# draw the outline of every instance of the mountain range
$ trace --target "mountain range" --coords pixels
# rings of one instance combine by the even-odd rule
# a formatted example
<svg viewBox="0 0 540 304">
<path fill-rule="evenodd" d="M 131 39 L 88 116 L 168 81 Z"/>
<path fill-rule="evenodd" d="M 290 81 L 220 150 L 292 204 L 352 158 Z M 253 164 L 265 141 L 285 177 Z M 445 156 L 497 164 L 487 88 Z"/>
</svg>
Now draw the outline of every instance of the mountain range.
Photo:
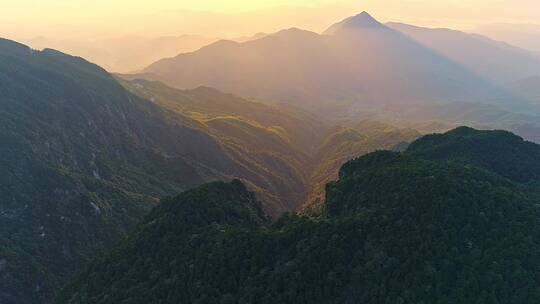
<svg viewBox="0 0 540 304">
<path fill-rule="evenodd" d="M 480 37 L 454 32 L 416 28 L 392 24 L 388 26 L 380 23 L 365 12 L 335 24 L 322 34 L 292 28 L 253 41 L 242 43 L 223 41 L 212 44 L 197 51 L 158 61 L 143 70 L 142 74 L 129 76 L 157 80 L 179 88 L 188 88 L 204 85 L 246 96 L 288 103 L 325 113 L 331 108 L 335 112 L 348 113 L 385 104 L 398 105 L 446 103 L 458 101 L 493 104 L 515 110 L 525 106 L 527 102 L 493 81 L 515 81 L 536 74 L 540 63 L 524 51 Z M 472 54 L 482 53 L 481 59 L 474 61 Z M 473 52 L 461 49 L 460 45 L 469 47 Z"/>
</svg>

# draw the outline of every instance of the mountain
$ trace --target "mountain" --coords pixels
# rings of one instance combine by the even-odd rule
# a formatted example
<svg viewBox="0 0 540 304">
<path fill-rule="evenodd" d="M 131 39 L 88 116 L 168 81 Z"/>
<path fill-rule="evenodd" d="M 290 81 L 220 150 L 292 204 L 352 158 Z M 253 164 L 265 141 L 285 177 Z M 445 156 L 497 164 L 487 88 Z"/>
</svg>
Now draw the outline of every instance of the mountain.
<svg viewBox="0 0 540 304">
<path fill-rule="evenodd" d="M 265 211 L 275 216 L 285 211 L 297 209 L 304 200 L 309 182 L 308 177 L 315 163 L 312 156 L 315 152 L 318 143 L 328 127 L 325 122 L 313 116 L 292 108 L 266 104 L 241 98 L 231 94 L 224 94 L 214 89 L 203 87 L 192 90 L 180 90 L 168 87 L 161 83 L 141 80 L 123 83 L 131 92 L 151 101 L 163 109 L 189 117 L 204 126 L 221 144 L 228 156 L 250 173 L 249 181 L 250 187 L 260 189 L 259 194 L 264 195 Z"/>
<path fill-rule="evenodd" d="M 516 81 L 533 76 L 540 75 L 540 60 L 528 51 L 510 45 L 506 43 L 493 40 L 477 34 L 471 34 L 453 30 L 439 28 L 435 29 L 419 27 L 398 23 L 389 23 L 388 26 L 407 35 L 419 43 L 428 47 L 449 58 L 479 75 L 496 83 L 501 84 Z"/>
<path fill-rule="evenodd" d="M 332 35 L 347 31 L 355 31 L 359 29 L 372 29 L 385 31 L 389 29 L 379 22 L 368 13 L 364 11 L 358 15 L 350 17 L 338 23 L 333 25 L 325 31 L 325 34 Z"/>
<path fill-rule="evenodd" d="M 458 151 L 465 155 L 475 155 L 476 151 L 460 148 L 471 143 L 461 143 L 460 137 L 501 139 L 500 146 L 512 144 L 511 135 L 500 132 L 480 132 L 462 128 L 444 135 L 440 142 L 429 138 L 420 139 L 417 145 L 424 151 L 434 148 L 441 155 L 451 152 L 445 159 L 427 160 L 427 154 L 417 157 L 418 147 L 404 153 L 378 151 L 348 162 L 341 168 L 339 180 L 327 186 L 326 214 L 322 219 L 286 215 L 272 224 L 265 220 L 251 194 L 239 182 L 210 184 L 165 201 L 145 218 L 135 231 L 113 250 L 97 259 L 66 286 L 58 298 L 58 303 L 266 303 L 461 303 L 535 303 L 540 291 L 536 274 L 540 267 L 539 184 L 523 184 L 503 176 L 485 166 L 448 160 Z M 485 159 L 496 156 L 498 150 L 486 149 Z M 448 143 L 444 151 L 437 148 L 442 142 Z M 534 145 L 529 148 L 540 152 L 540 146 Z M 524 154 L 521 144 L 514 148 Z"/>
<path fill-rule="evenodd" d="M 284 159 L 273 153 L 292 154 L 291 159 L 299 161 L 301 153 L 289 147 L 292 140 L 280 126 L 280 122 L 269 121 L 268 128 L 248 124 L 231 116 L 227 119 L 214 117 L 203 122 L 131 93 L 104 70 L 79 58 L 69 56 L 50 49 L 38 51 L 8 40 L 0 40 L 0 137 L 3 143 L 0 166 L 4 173 L 0 179 L 0 265 L 0 303 L 48 303 L 67 277 L 101 249 L 111 245 L 133 227 L 161 198 L 215 179 L 228 180 L 234 177 L 242 178 L 264 198 L 266 212 L 277 214 L 293 208 L 294 196 L 300 205 L 304 188 L 302 175 Z M 223 109 L 240 102 L 235 108 L 260 108 L 259 112 L 273 113 L 271 108 L 206 88 L 183 93 L 193 107 L 222 103 Z M 263 146 L 250 158 L 243 156 L 250 153 L 243 144 L 248 141 L 253 148 L 256 140 L 276 149 L 266 152 Z M 283 114 L 283 123 L 291 121 L 291 128 L 296 128 L 300 122 Z M 221 136 L 217 130 L 236 132 L 237 142 L 232 136 Z M 275 110 L 276 120 L 280 119 L 281 112 Z M 251 135 L 240 133 L 245 128 Z"/>
<path fill-rule="evenodd" d="M 534 110 L 524 113 L 514 113 L 513 111 L 494 105 L 480 103 L 458 102 L 445 104 L 415 105 L 400 108 L 390 107 L 375 109 L 367 109 L 356 113 L 351 117 L 358 116 L 365 119 L 370 118 L 383 121 L 396 127 L 407 129 L 414 129 L 424 134 L 436 132 L 444 132 L 462 125 L 466 125 L 480 129 L 501 129 L 513 132 L 529 140 L 540 143 L 540 114 Z M 353 117 L 348 119 L 354 121 Z"/>
<path fill-rule="evenodd" d="M 0 178 L 0 303 L 50 303 L 58 290 L 71 275 L 99 252 L 110 247 L 129 232 L 159 200 L 210 181 L 240 179 L 257 196 L 265 213 L 275 217 L 285 212 L 299 209 L 310 195 L 313 172 L 317 171 L 320 159 L 318 152 L 332 125 L 327 121 L 294 107 L 268 104 L 243 98 L 206 87 L 189 90 L 173 89 L 160 83 L 141 80 L 127 81 L 115 78 L 103 69 L 78 57 L 73 57 L 51 49 L 37 51 L 19 43 L 2 39 L 0 45 L 0 138 L 3 144 L 0 150 L 0 168 L 4 173 Z M 367 139 L 347 150 L 348 159 L 373 150 L 406 141 L 405 137 L 396 136 L 380 145 Z M 325 172 L 324 183 L 339 170 L 340 163 L 333 162 Z M 327 153 L 325 157 L 332 159 L 335 155 Z"/>
<path fill-rule="evenodd" d="M 323 35 L 294 28 L 271 34 L 257 40 L 241 43 L 229 41 L 220 41 L 194 52 L 158 61 L 145 69 L 138 75 L 126 76 L 130 78 L 143 78 L 160 81 L 179 88 L 191 88 L 203 85 L 246 96 L 292 104 L 327 114 L 328 108 L 347 114 L 352 105 L 362 105 L 369 108 L 376 104 L 399 104 L 444 102 L 457 101 L 480 101 L 517 105 L 516 98 L 460 65 L 415 41 L 409 37 L 378 22 L 365 12 L 330 27 Z"/>
<path fill-rule="evenodd" d="M 23 40 L 23 42 L 36 49 L 53 48 L 69 54 L 82 57 L 103 67 L 109 71 L 123 73 L 138 71 L 152 63 L 160 59 L 177 55 L 177 54 L 195 51 L 204 46 L 213 43 L 219 39 L 195 35 L 167 36 L 150 38 L 141 36 L 130 35 L 120 37 L 101 39 L 86 39 L 59 40 L 49 39 L 45 37 L 39 37 Z"/>
</svg>

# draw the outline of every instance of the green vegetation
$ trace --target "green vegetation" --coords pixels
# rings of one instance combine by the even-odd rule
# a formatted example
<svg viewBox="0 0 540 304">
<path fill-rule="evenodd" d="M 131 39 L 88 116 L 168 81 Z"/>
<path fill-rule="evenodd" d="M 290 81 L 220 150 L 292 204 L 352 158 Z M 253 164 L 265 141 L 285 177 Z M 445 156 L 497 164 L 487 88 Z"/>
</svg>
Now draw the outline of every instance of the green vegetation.
<svg viewBox="0 0 540 304">
<path fill-rule="evenodd" d="M 402 142 L 409 142 L 419 137 L 419 133 L 412 130 L 402 130 L 376 120 L 343 122 L 346 127 L 340 126 L 331 127 L 331 122 L 289 106 L 271 105 L 245 99 L 229 94 L 224 94 L 214 89 L 203 87 L 192 90 L 180 90 L 168 87 L 159 82 L 137 79 L 132 81 L 122 81 L 123 85 L 132 92 L 153 102 L 160 107 L 191 118 L 208 128 L 208 132 L 219 141 L 231 158 L 244 167 L 251 169 L 252 175 L 244 180 L 250 188 L 255 190 L 264 203 L 266 212 L 273 216 L 277 216 L 286 211 L 297 210 L 301 207 L 307 213 L 320 214 L 324 198 L 324 189 L 327 182 L 335 179 L 342 164 L 355 157 L 380 149 L 389 149 Z"/>
<path fill-rule="evenodd" d="M 539 216 L 540 190 L 532 180 L 526 184 L 507 178 L 498 166 L 488 167 L 453 159 L 452 144 L 464 156 L 474 160 L 475 149 L 463 149 L 462 141 L 457 139 L 446 146 L 448 154 L 440 153 L 437 160 L 429 160 L 425 153 L 421 158 L 412 151 L 429 151 L 428 137 L 413 143 L 406 153 L 382 151 L 372 153 L 349 162 L 341 168 L 339 181 L 328 184 L 325 216 L 318 218 L 306 218 L 288 214 L 271 224 L 263 217 L 252 196 L 239 182 L 210 184 L 169 199 L 147 216 L 134 232 L 114 250 L 98 259 L 66 286 L 58 299 L 58 304 L 111 303 L 535 303 L 540 296 L 540 235 Z M 470 138 L 499 140 L 505 142 L 506 133 L 459 129 L 444 135 L 447 139 L 466 132 Z M 499 151 L 489 149 L 483 157 L 490 158 Z M 539 145 L 531 145 L 530 150 L 540 151 Z"/>
<path fill-rule="evenodd" d="M 407 154 L 431 160 L 452 160 L 466 163 L 487 169 L 518 182 L 527 182 L 533 180 L 540 180 L 540 151 L 537 144 L 526 141 L 510 132 L 502 131 L 481 131 L 466 127 L 461 127 L 444 134 L 436 134 L 424 137 L 409 146 Z"/>
<path fill-rule="evenodd" d="M 127 233 L 163 196 L 171 195 L 205 182 L 200 169 L 201 163 L 219 169 L 221 164 L 232 164 L 216 141 L 201 132 L 197 122 L 177 116 L 173 117 L 150 103 L 127 92 L 104 70 L 81 59 L 65 55 L 52 50 L 36 51 L 7 40 L 0 41 L 0 171 L 0 303 L 49 303 L 55 292 L 71 274 L 103 248 L 108 248 Z M 177 138 L 198 144 L 207 154 L 200 153 L 177 143 Z"/>
</svg>

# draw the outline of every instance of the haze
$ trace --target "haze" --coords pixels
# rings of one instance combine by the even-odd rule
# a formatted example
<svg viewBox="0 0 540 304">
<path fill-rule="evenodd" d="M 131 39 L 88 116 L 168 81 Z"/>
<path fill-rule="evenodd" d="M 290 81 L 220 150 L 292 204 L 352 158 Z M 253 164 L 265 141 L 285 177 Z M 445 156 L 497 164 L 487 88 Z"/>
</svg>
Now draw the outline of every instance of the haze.
<svg viewBox="0 0 540 304">
<path fill-rule="evenodd" d="M 47 0 L 43 1 L 24 0 L 20 1 L 2 1 L 3 23 L 1 35 L 16 39 L 44 36 L 56 39 L 90 38 L 131 34 L 156 36 L 190 34 L 210 36 L 231 37 L 249 35 L 259 32 L 275 31 L 287 27 L 295 26 L 319 32 L 337 20 L 363 10 L 369 11 L 383 21 L 395 21 L 427 26 L 445 26 L 462 28 L 484 23 L 516 22 L 540 23 L 540 3 L 535 0 L 369 0 L 362 1 L 342 0 L 297 0 L 293 1 L 279 0 L 202 0 L 198 1 L 182 0 L 158 0 L 154 1 L 140 0 Z"/>
<path fill-rule="evenodd" d="M 368 11 L 381 22 L 398 22 L 430 27 L 445 27 L 483 34 L 535 52 L 540 48 L 540 35 L 535 31 L 525 31 L 516 36 L 514 28 L 526 24 L 530 27 L 540 23 L 540 4 L 535 0 L 440 0 L 436 1 L 420 0 L 298 0 L 294 1 L 276 0 L 202 0 L 198 1 L 182 0 L 110 0 L 48 0 L 44 1 L 22 0 L 2 3 L 3 19 L 0 36 L 22 42 L 36 49 L 53 48 L 69 54 L 76 55 L 98 64 L 110 71 L 123 73 L 137 71 L 162 58 L 175 56 L 180 53 L 191 52 L 220 39 L 245 41 L 259 33 L 272 33 L 288 28 L 295 27 L 320 33 L 337 21 L 362 11 Z M 493 24 L 507 24 L 505 31 L 493 30 Z M 509 36 L 507 27 L 513 31 Z"/>
</svg>

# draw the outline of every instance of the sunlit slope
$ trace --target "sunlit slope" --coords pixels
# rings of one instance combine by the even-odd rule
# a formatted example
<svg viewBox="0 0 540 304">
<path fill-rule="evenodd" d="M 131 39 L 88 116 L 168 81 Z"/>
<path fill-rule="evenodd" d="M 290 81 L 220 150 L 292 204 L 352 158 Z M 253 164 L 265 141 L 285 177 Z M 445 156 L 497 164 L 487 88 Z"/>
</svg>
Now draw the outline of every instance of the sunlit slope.
<svg viewBox="0 0 540 304">
<path fill-rule="evenodd" d="M 309 175 L 315 164 L 313 154 L 327 127 L 327 123 L 301 111 L 247 100 L 230 94 L 225 94 L 213 89 L 202 87 L 192 90 L 183 90 L 173 89 L 158 82 L 150 82 L 142 80 L 124 82 L 125 86 L 134 92 L 151 100 L 162 108 L 193 118 L 206 127 L 210 135 L 220 142 L 229 156 L 252 173 L 247 182 L 258 188 L 267 199 L 281 205 L 270 213 L 276 214 L 287 210 L 297 209 L 305 197 L 309 181 Z"/>
<path fill-rule="evenodd" d="M 420 134 L 412 130 L 403 130 L 378 121 L 358 120 L 351 122 L 344 122 L 344 127 L 331 120 L 317 117 L 289 106 L 280 106 L 251 101 L 229 94 L 224 94 L 216 90 L 204 87 L 192 90 L 179 90 L 168 87 L 160 83 L 141 80 L 123 82 L 127 88 L 163 107 L 191 117 L 207 127 L 210 133 L 219 140 L 233 159 L 249 168 L 266 183 L 261 192 L 271 201 L 277 200 L 283 204 L 281 211 L 294 210 L 308 206 L 311 211 L 320 211 L 321 199 L 324 199 L 324 184 L 336 178 L 341 165 L 351 159 L 378 149 L 389 149 L 403 142 L 409 142 L 417 138 Z"/>
</svg>

